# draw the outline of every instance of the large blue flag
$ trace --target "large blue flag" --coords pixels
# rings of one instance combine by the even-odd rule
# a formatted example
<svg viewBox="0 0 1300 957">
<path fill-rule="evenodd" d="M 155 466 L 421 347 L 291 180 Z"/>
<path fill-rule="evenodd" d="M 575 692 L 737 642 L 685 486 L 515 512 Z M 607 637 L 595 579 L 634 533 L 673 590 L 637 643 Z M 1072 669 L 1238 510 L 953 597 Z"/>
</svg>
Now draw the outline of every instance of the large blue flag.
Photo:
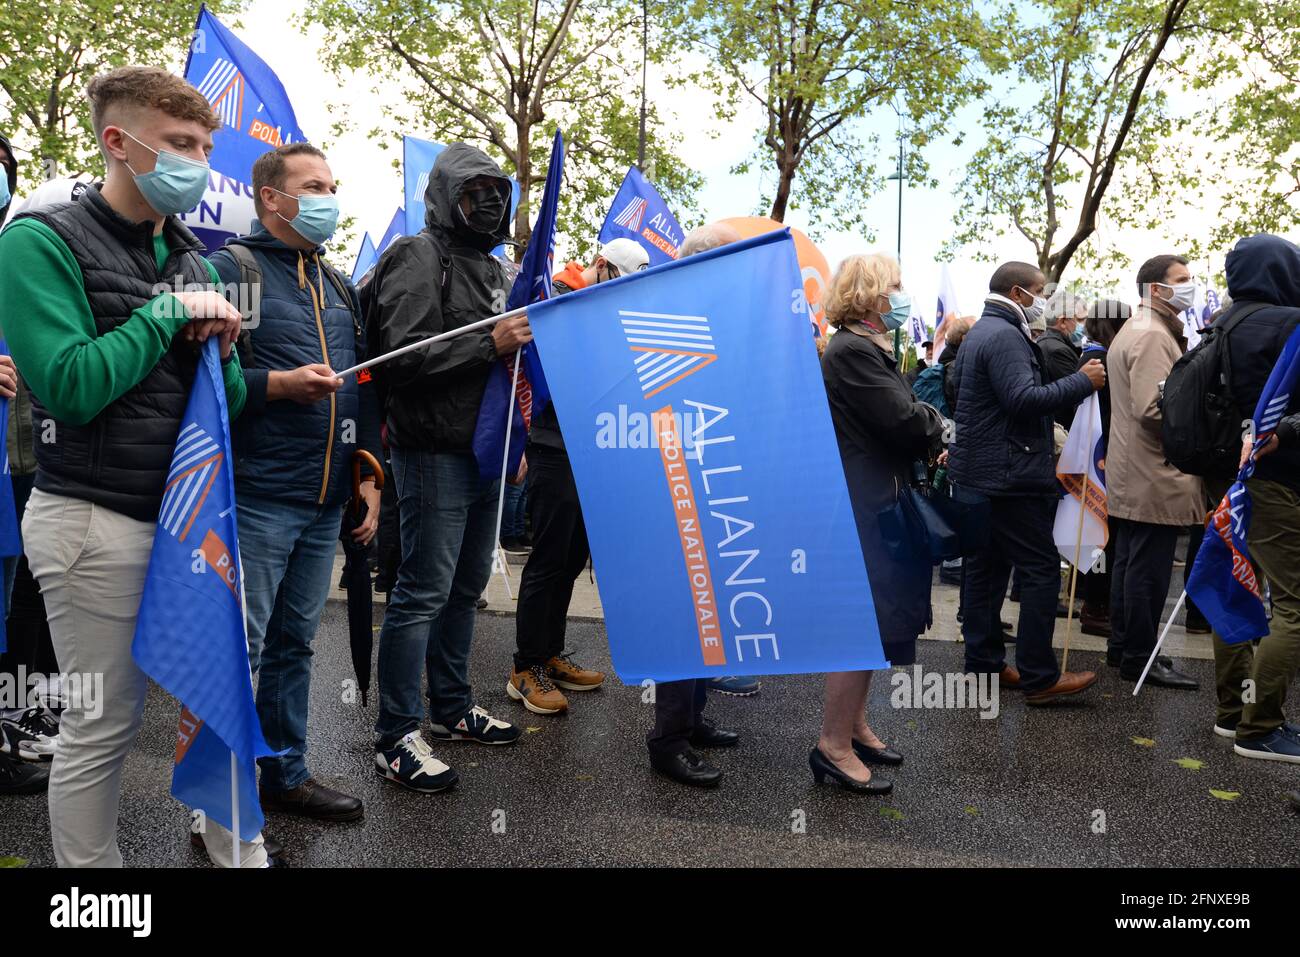
<svg viewBox="0 0 1300 957">
<path fill-rule="evenodd" d="M 253 162 L 262 154 L 281 145 L 308 139 L 299 128 L 295 114 L 284 87 L 272 69 L 253 51 L 201 5 L 183 76 L 206 98 L 223 123 L 214 134 L 209 189 L 197 208 L 180 217 L 211 252 L 220 247 L 230 236 L 246 234 L 256 218 L 251 187 Z"/>
<path fill-rule="evenodd" d="M 205 344 L 188 406 L 178 436 L 161 508 L 131 651 L 141 669 L 182 703 L 171 794 L 226 827 L 232 829 L 231 754 L 235 755 L 239 771 L 239 835 L 251 841 L 264 825 L 256 787 L 256 758 L 273 754 L 264 739 L 255 709 L 244 620 L 231 449 L 225 392 L 215 336 Z"/>
<path fill-rule="evenodd" d="M 1263 390 L 1253 416 L 1255 437 L 1251 454 L 1237 478 L 1212 515 L 1186 585 L 1186 591 L 1225 643 L 1235 644 L 1260 638 L 1269 633 L 1269 623 L 1261 589 L 1247 546 L 1253 503 L 1246 483 L 1254 475 L 1257 451 L 1271 439 L 1279 422 L 1288 412 L 1300 372 L 1300 329 L 1296 329 L 1289 338 Z"/>
<path fill-rule="evenodd" d="M 800 270 L 788 228 L 529 306 L 530 323 L 545 364 L 577 484 L 596 570 L 615 669 L 626 683 L 725 675 L 812 673 L 886 668 L 874 606 L 815 348 L 808 336 Z"/>
<path fill-rule="evenodd" d="M 598 241 L 602 244 L 616 238 L 629 238 L 638 242 L 648 251 L 650 267 L 674 260 L 684 236 L 683 230 L 654 186 L 633 165 L 627 173 L 598 236 Z"/>
<path fill-rule="evenodd" d="M 7 442 L 0 451 L 0 461 L 3 467 L 0 471 L 0 557 L 8 558 L 22 554 L 22 544 L 14 497 Z M 0 437 L 6 436 L 10 412 L 10 400 L 0 398 Z M 0 615 L 0 653 L 7 651 L 7 636 L 4 615 Z M 0 355 L 9 355 L 6 343 L 0 338 Z"/>
<path fill-rule="evenodd" d="M 378 252 L 368 231 L 364 236 L 352 274 L 352 281 L 354 285 L 359 282 L 362 277 L 374 267 L 378 260 Z"/>
<path fill-rule="evenodd" d="M 507 476 L 518 473 L 534 410 L 542 410 L 550 401 L 550 394 L 535 347 L 524 346 L 514 402 L 511 401 L 511 386 L 515 382 L 514 355 L 495 364 L 487 382 L 480 408 L 473 444 L 481 478 L 485 481 L 499 480 L 502 460 L 505 454 L 506 412 L 508 406 L 513 406 Z M 564 146 L 561 133 L 556 131 L 540 212 L 506 305 L 508 311 L 551 297 L 554 266 L 554 245 L 558 200 L 563 178 Z"/>
</svg>

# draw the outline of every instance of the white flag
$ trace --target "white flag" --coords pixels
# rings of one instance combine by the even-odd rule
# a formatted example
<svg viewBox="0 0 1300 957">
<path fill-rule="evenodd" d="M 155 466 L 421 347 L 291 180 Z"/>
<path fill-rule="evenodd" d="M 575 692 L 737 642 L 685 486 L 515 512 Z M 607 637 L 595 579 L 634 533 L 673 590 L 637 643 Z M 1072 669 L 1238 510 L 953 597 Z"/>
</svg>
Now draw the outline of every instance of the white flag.
<svg viewBox="0 0 1300 957">
<path fill-rule="evenodd" d="M 1082 573 L 1088 572 L 1100 561 L 1108 539 L 1107 510 L 1099 397 L 1095 392 L 1079 405 L 1058 463 L 1057 474 L 1061 487 L 1061 496 L 1056 513 L 1053 537 L 1059 553 Z M 1083 503 L 1086 483 L 1086 509 Z"/>
</svg>

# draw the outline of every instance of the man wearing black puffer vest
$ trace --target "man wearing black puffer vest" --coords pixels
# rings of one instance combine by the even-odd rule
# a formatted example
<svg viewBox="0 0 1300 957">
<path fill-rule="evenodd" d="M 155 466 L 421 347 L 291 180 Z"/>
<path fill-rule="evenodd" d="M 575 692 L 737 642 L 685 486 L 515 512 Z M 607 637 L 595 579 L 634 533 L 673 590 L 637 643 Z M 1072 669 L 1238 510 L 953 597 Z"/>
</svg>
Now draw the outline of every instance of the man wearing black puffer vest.
<svg viewBox="0 0 1300 957">
<path fill-rule="evenodd" d="M 351 492 L 352 454 L 360 448 L 379 460 L 379 412 L 373 384 L 335 378 L 333 370 L 351 367 L 364 359 L 365 345 L 358 298 L 351 282 L 323 261 L 324 247 L 338 224 L 337 186 L 323 154 L 309 143 L 292 143 L 262 155 L 253 166 L 252 183 L 258 221 L 250 235 L 233 239 L 210 258 L 229 295 L 250 313 L 238 346 L 249 398 L 233 432 L 240 547 L 244 573 L 250 664 L 258 678 L 257 709 L 266 741 L 283 755 L 260 759 L 262 808 L 327 821 L 352 821 L 364 814 L 360 800 L 316 782 L 305 760 L 312 644 L 328 594 L 344 505 Z M 369 513 L 353 537 L 367 543 L 377 529 L 380 495 L 371 476 L 361 486 Z M 219 855 L 229 844 L 229 837 L 210 824 L 206 839 Z"/>
</svg>

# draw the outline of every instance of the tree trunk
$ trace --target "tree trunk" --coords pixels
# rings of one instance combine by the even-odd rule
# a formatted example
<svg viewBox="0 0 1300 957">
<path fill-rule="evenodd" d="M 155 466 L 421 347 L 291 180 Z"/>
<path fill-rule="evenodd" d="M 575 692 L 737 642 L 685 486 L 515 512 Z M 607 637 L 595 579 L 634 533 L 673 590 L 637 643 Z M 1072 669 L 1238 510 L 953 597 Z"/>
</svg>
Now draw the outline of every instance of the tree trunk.
<svg viewBox="0 0 1300 957">
<path fill-rule="evenodd" d="M 784 222 L 797 166 L 793 156 L 788 151 L 778 156 L 779 181 L 770 216 L 774 220 L 778 222 Z"/>
<path fill-rule="evenodd" d="M 514 221 L 513 238 L 518 245 L 515 250 L 515 261 L 521 263 L 531 236 L 530 211 L 531 181 L 531 164 L 530 145 L 531 123 L 519 122 L 516 127 L 517 135 L 517 147 L 516 178 L 520 187 L 520 198 Z"/>
</svg>

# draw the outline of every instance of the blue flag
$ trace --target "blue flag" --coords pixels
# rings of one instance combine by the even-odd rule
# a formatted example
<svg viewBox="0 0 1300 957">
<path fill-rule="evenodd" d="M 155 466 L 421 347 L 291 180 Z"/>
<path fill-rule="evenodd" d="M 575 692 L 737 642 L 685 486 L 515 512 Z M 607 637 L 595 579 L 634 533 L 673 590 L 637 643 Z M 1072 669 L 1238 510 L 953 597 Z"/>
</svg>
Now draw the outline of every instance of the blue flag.
<svg viewBox="0 0 1300 957">
<path fill-rule="evenodd" d="M 256 758 L 273 754 L 264 739 L 255 709 L 245 630 L 228 413 L 216 337 L 207 340 L 175 447 L 138 614 L 132 654 L 141 669 L 182 703 L 172 787 L 172 795 L 228 828 L 232 828 L 231 755 L 235 755 L 239 770 L 239 835 L 244 840 L 252 840 L 264 824 L 256 787 Z"/>
<path fill-rule="evenodd" d="M 598 579 L 614 666 L 625 683 L 725 675 L 815 673 L 886 668 L 872 597 L 814 343 L 809 340 L 801 277 L 790 232 L 784 229 L 529 306 L 530 323 L 544 361 L 575 476 Z"/>
<path fill-rule="evenodd" d="M 8 558 L 22 554 L 22 544 L 14 497 L 8 450 L 6 441 L 0 455 L 4 467 L 0 471 L 0 557 Z M 11 412 L 9 399 L 0 399 L 0 437 L 7 435 L 8 420 Z M 7 639 L 4 615 L 0 615 L 0 654 L 7 650 Z M 0 355 L 9 355 L 6 343 L 0 338 Z"/>
<path fill-rule="evenodd" d="M 522 351 L 522 367 L 519 371 L 515 400 L 511 402 L 511 387 L 514 382 L 514 355 L 495 364 L 487 382 L 480 408 L 473 444 L 481 479 L 485 481 L 499 480 L 502 460 L 505 456 L 506 409 L 513 406 L 507 476 L 518 473 L 534 410 L 542 410 L 550 401 L 550 394 L 535 347 L 526 345 Z M 554 268 L 554 245 L 558 200 L 563 178 L 564 146 L 561 134 L 557 129 L 540 210 L 520 268 L 507 301 L 507 312 L 549 298 L 551 294 Z"/>
<path fill-rule="evenodd" d="M 675 260 L 684 232 L 655 187 L 633 165 L 627 173 L 598 236 L 598 241 L 603 244 L 615 238 L 629 238 L 639 242 L 647 251 L 651 267 Z"/>
<path fill-rule="evenodd" d="M 1247 544 L 1253 503 L 1246 483 L 1254 475 L 1256 454 L 1272 437 L 1279 422 L 1288 411 L 1300 372 L 1300 329 L 1296 329 L 1289 338 L 1265 385 L 1253 416 L 1255 438 L 1251 455 L 1232 486 L 1212 514 L 1186 586 L 1187 592 L 1225 643 L 1234 644 L 1261 638 L 1270 631 L 1261 588 L 1252 563 Z"/>
<path fill-rule="evenodd" d="M 380 240 L 376 252 L 380 256 L 399 238 L 404 235 L 405 213 L 403 209 L 399 207 L 396 211 L 389 225 Z"/>
<path fill-rule="evenodd" d="M 298 127 L 295 114 L 283 85 L 268 65 L 211 14 L 205 6 L 201 6 L 183 77 L 206 98 L 224 124 L 214 135 L 214 147 L 210 161 L 213 169 L 245 183 L 251 183 L 253 162 L 264 153 L 281 145 L 308 139 Z"/>
<path fill-rule="evenodd" d="M 365 233 L 351 277 L 354 285 L 358 283 L 362 277 L 374 267 L 378 260 L 378 252 L 369 233 Z"/>
</svg>

